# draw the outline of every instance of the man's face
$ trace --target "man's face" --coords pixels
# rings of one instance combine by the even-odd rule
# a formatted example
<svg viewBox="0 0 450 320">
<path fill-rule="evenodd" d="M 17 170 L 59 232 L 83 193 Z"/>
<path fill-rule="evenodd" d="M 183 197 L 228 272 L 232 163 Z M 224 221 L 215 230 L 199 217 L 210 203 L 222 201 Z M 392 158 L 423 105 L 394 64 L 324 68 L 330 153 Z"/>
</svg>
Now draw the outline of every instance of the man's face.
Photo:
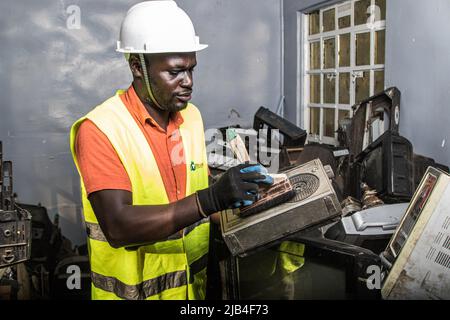
<svg viewBox="0 0 450 320">
<path fill-rule="evenodd" d="M 147 67 L 151 88 L 154 96 L 158 103 L 164 108 L 171 112 L 179 111 L 186 108 L 188 102 L 191 98 L 193 83 L 193 71 L 196 64 L 196 55 L 193 51 L 192 53 L 180 53 L 158 54 L 153 54 L 146 57 Z"/>
</svg>

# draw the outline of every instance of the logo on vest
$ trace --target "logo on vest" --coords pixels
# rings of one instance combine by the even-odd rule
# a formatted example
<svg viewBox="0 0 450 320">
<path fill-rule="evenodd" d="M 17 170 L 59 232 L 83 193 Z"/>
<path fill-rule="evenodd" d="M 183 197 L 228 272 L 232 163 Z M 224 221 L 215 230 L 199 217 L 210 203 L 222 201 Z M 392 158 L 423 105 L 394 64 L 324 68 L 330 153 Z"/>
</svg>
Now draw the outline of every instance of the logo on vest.
<svg viewBox="0 0 450 320">
<path fill-rule="evenodd" d="M 195 171 L 198 167 L 199 169 L 203 167 L 203 163 L 194 163 L 194 161 L 191 161 L 190 166 L 191 171 Z"/>
</svg>

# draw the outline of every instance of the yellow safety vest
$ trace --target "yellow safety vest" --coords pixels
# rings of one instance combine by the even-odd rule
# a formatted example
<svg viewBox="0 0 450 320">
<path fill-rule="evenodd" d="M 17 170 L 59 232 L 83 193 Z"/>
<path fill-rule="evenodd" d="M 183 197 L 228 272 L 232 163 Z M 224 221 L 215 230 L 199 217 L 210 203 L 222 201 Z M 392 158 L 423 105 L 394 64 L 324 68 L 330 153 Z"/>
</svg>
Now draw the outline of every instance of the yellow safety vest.
<svg viewBox="0 0 450 320">
<path fill-rule="evenodd" d="M 96 217 L 88 199 L 75 152 L 75 138 L 80 125 L 86 119 L 91 120 L 108 138 L 119 157 L 131 181 L 133 205 L 160 205 L 169 203 L 163 182 L 151 149 L 144 135 L 118 95 L 122 91 L 118 91 L 115 95 L 97 107 L 73 124 L 70 135 L 70 141 L 73 158 L 81 177 L 81 185 L 83 212 L 88 234 L 88 246 L 91 269 L 92 289 L 92 299 L 204 299 L 206 288 L 206 269 L 209 244 L 209 219 L 204 219 L 165 240 L 131 250 L 123 248 L 114 248 L 110 246 L 100 228 Z M 182 139 L 182 146 L 186 160 L 187 174 L 186 197 L 196 191 L 208 187 L 208 174 L 203 125 L 200 113 L 194 105 L 188 104 L 187 108 L 181 112 L 184 121 L 179 129 Z M 176 155 L 171 158 L 176 160 Z"/>
</svg>

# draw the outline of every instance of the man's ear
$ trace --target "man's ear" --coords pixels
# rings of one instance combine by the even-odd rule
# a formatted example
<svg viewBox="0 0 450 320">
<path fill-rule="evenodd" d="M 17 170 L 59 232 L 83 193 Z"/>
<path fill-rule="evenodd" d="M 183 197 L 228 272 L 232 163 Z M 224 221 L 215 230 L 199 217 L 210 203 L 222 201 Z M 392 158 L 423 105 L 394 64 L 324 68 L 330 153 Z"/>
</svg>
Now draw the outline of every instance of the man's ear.
<svg viewBox="0 0 450 320">
<path fill-rule="evenodd" d="M 134 54 L 131 54 L 129 59 L 129 63 L 130 69 L 132 73 L 134 78 L 143 78 L 143 73 L 141 64 L 140 60 L 138 56 Z"/>
</svg>

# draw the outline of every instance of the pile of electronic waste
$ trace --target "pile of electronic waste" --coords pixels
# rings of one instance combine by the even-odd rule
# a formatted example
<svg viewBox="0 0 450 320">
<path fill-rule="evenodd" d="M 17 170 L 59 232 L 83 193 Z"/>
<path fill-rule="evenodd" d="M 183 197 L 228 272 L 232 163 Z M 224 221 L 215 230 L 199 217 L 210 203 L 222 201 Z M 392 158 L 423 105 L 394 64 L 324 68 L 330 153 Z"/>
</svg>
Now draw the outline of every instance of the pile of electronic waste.
<svg viewBox="0 0 450 320">
<path fill-rule="evenodd" d="M 31 250 L 31 216 L 29 212 L 19 207 L 15 202 L 13 191 L 12 161 L 3 161 L 2 144 L 0 141 L 0 299 L 19 298 L 23 297 L 25 290 L 20 290 L 22 282 L 18 280 L 28 280 L 25 269 L 21 263 L 25 262 L 30 258 Z"/>
<path fill-rule="evenodd" d="M 58 213 L 52 223 L 49 217 L 46 208 L 40 205 L 33 205 L 17 203 L 13 187 L 12 161 L 2 161 L 2 143 L 0 142 L 0 277 L 0 300 L 22 300 L 69 299 L 90 299 L 89 263 L 85 246 L 73 248 L 70 240 L 63 236 L 58 225 Z M 79 268 L 80 276 L 78 288 L 72 288 L 67 281 L 73 272 L 67 268 L 70 266 Z"/>
<path fill-rule="evenodd" d="M 350 258 L 359 266 L 347 280 L 347 291 L 354 291 L 350 298 L 381 298 L 380 286 L 374 286 L 379 290 L 371 291 L 373 287 L 360 280 L 368 279 L 367 268 L 375 265 L 387 275 L 400 250 L 387 250 L 389 242 L 412 208 L 411 200 L 423 187 L 423 180 L 435 167 L 442 180 L 448 177 L 449 167 L 436 163 L 433 159 L 414 153 L 412 143 L 399 134 L 400 108 L 400 92 L 394 86 L 369 98 L 352 107 L 353 117 L 340 120 L 337 134 L 339 146 L 305 144 L 307 135 L 305 131 L 267 109 L 262 107 L 256 113 L 252 130 L 236 126 L 221 128 L 219 134 L 210 141 L 208 162 L 212 175 L 218 176 L 230 167 L 246 161 L 262 163 L 270 172 L 286 174 L 296 194 L 292 199 L 249 216 L 243 214 L 244 210 L 235 209 L 221 212 L 221 237 L 229 252 L 227 273 L 232 287 L 227 289 L 227 298 L 254 298 L 260 296 L 239 294 L 238 278 L 242 282 L 243 266 L 259 254 L 288 240 L 309 244 L 303 253 L 320 252 L 319 256 L 335 255 L 339 252 L 347 257 L 342 259 L 347 264 Z M 439 266 L 450 264 L 450 233 L 441 233 L 443 249 L 447 248 L 448 252 L 436 250 L 435 256 L 428 252 L 430 259 L 437 259 Z M 249 270 L 256 270 L 263 263 L 257 260 L 248 265 Z M 410 222 L 408 232 L 404 233 L 403 244 L 407 242 L 406 234 L 415 228 Z M 395 297 L 384 293 L 383 298 Z M 439 292 L 435 297 L 445 297 Z M 410 297 L 403 290 L 403 297 Z M 425 207 L 423 203 L 417 211 Z M 267 202 L 273 200 L 269 195 Z M 398 275 L 401 271 L 395 269 Z"/>
</svg>

